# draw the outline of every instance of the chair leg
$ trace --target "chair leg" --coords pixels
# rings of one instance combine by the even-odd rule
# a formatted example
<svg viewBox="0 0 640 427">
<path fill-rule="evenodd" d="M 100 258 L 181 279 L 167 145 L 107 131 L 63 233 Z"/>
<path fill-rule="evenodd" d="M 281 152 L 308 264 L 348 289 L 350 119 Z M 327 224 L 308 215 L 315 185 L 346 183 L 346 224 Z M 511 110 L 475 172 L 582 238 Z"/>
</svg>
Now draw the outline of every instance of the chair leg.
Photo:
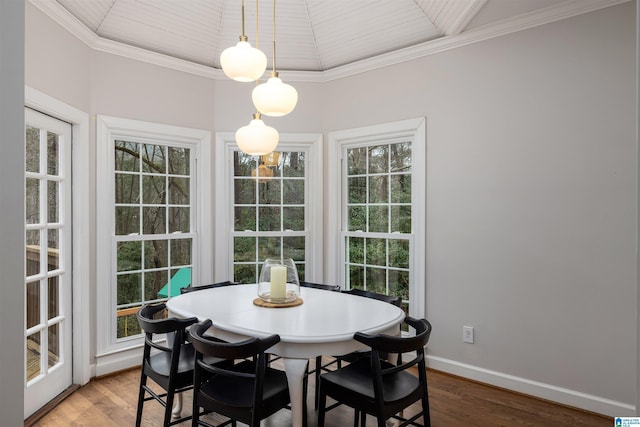
<svg viewBox="0 0 640 427">
<path fill-rule="evenodd" d="M 425 394 L 422 398 L 423 419 L 423 423 L 425 427 L 429 427 L 431 426 L 430 419 L 430 410 L 429 406 L 428 395 L 426 391 Z"/>
<path fill-rule="evenodd" d="M 322 365 L 322 356 L 318 356 L 316 357 L 315 366 L 315 393 L 314 397 L 315 405 L 315 409 L 317 410 L 319 406 L 319 378 L 321 373 Z"/>
<path fill-rule="evenodd" d="M 140 427 L 142 415 L 144 400 L 145 391 L 144 387 L 146 384 L 147 376 L 142 371 L 140 382 L 137 410 L 136 417 L 136 422 L 135 426 Z"/>
<path fill-rule="evenodd" d="M 317 427 L 324 427 L 325 416 L 326 400 L 326 395 L 323 394 L 321 390 L 317 400 L 318 402 L 318 420 Z"/>
<path fill-rule="evenodd" d="M 194 387 L 192 402 L 192 424 L 191 422 L 192 427 L 198 427 L 199 425 L 199 414 L 200 416 L 199 407 L 197 401 L 196 395 L 197 391 Z"/>
<path fill-rule="evenodd" d="M 163 426 L 166 427 L 170 425 L 172 414 L 173 406 L 175 391 L 171 390 L 167 392 L 166 400 L 166 404 L 164 417 Z"/>
<path fill-rule="evenodd" d="M 308 423 L 308 411 L 307 402 L 308 394 L 307 390 L 308 384 L 308 376 L 306 375 L 304 376 L 303 385 L 303 427 L 307 427 Z M 308 371 L 308 367 L 307 365 L 307 369 Z"/>
</svg>

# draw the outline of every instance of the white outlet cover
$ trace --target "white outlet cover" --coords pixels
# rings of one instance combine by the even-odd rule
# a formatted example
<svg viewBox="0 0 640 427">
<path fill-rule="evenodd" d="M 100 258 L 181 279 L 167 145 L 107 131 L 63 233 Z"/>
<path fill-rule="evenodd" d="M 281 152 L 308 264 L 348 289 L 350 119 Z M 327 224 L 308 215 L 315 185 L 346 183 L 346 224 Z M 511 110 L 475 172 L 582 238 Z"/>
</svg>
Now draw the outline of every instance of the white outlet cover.
<svg viewBox="0 0 640 427">
<path fill-rule="evenodd" d="M 465 343 L 469 343 L 473 344 L 474 342 L 474 328 L 471 326 L 463 326 L 463 342 Z"/>
</svg>

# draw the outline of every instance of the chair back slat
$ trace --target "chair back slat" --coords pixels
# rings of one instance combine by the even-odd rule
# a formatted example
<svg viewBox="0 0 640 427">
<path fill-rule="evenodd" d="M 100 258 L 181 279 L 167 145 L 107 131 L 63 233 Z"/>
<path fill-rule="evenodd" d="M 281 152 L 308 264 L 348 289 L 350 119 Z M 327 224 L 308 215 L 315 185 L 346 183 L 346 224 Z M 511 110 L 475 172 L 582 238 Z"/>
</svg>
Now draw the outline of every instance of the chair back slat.
<svg viewBox="0 0 640 427">
<path fill-rule="evenodd" d="M 360 296 L 367 298 L 375 299 L 389 303 L 398 307 L 401 307 L 402 299 L 396 296 L 382 294 L 374 292 L 356 288 L 348 290 L 342 291 L 343 293 Z"/>
<path fill-rule="evenodd" d="M 263 353 L 267 349 L 276 344 L 280 339 L 278 335 L 272 335 L 264 339 L 256 338 L 251 338 L 238 342 L 228 342 L 211 339 L 205 336 L 205 332 L 213 325 L 209 319 L 196 325 L 191 332 L 191 337 L 194 347 L 197 351 L 206 355 L 229 360 L 238 359 L 242 359 Z"/>
<path fill-rule="evenodd" d="M 206 285 L 200 285 L 196 286 L 190 285 L 186 287 L 182 288 L 180 288 L 180 293 L 183 294 L 208 289 L 221 287 L 225 286 L 236 285 L 237 283 L 230 281 L 224 281 Z"/>
<path fill-rule="evenodd" d="M 301 287 L 304 287 L 317 289 L 331 291 L 339 292 L 341 289 L 339 285 L 332 285 L 313 283 L 311 282 L 301 281 L 300 284 Z"/>
<path fill-rule="evenodd" d="M 142 330 L 148 333 L 155 334 L 159 334 L 173 332 L 180 329 L 183 329 L 197 322 L 197 317 L 192 317 L 183 319 L 179 318 L 168 318 L 154 319 L 155 314 L 166 309 L 166 304 L 162 303 L 160 304 L 143 306 L 137 313 L 138 321 Z"/>
</svg>

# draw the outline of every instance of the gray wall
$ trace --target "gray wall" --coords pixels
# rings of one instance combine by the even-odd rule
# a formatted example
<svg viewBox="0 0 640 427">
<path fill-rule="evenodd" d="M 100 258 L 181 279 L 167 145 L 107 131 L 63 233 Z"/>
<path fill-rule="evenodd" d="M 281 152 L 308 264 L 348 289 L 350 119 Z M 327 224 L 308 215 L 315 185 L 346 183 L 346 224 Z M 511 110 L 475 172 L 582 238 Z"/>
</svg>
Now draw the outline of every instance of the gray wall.
<svg viewBox="0 0 640 427">
<path fill-rule="evenodd" d="M 24 262 L 24 148 L 24 4 L 22 0 L 0 1 L 0 129 L 2 153 L 0 157 L 0 204 L 2 211 L 0 226 L 0 270 L 2 277 L 0 304 L 0 347 L 0 359 L 2 363 L 0 370 L 0 410 L 3 425 L 12 426 L 22 425 L 23 415 L 23 359 L 24 355 L 23 342 L 24 334 L 21 326 L 24 315 L 24 270 L 15 266 L 22 266 Z"/>
<path fill-rule="evenodd" d="M 43 92 L 48 95 L 86 112 L 89 111 L 91 95 L 90 76 L 90 69 L 91 49 L 42 13 L 29 2 L 25 1 L 26 9 L 25 54 L 25 80 L 28 85 Z"/>
<path fill-rule="evenodd" d="M 464 373 L 489 372 L 632 405 L 636 402 L 636 198 L 635 3 L 631 2 L 570 19 L 422 58 L 411 62 L 327 83 L 294 83 L 300 94 L 300 106 L 288 117 L 267 120 L 282 132 L 327 132 L 421 116 L 427 117 L 427 316 L 435 326 L 429 348 L 432 365 L 446 369 L 464 367 Z M 251 86 L 223 80 L 215 81 L 89 50 L 32 7 L 27 7 L 26 84 L 88 112 L 217 131 L 232 131 L 249 122 L 253 109 L 249 100 Z M 38 65 L 40 57 L 63 46 L 73 71 L 50 74 Z M 476 327 L 476 345 L 462 344 L 462 325 Z M 95 201 L 91 199 L 87 214 L 95 216 Z"/>
<path fill-rule="evenodd" d="M 429 355 L 631 404 L 635 404 L 636 282 L 635 227 L 636 175 L 635 100 L 635 5 L 629 3 L 431 56 L 415 61 L 327 84 L 327 96 L 331 101 L 331 112 L 326 115 L 325 131 L 335 130 L 419 116 L 427 117 L 427 316 L 434 324 Z M 462 344 L 462 325 L 475 326 L 476 345 Z"/>
</svg>

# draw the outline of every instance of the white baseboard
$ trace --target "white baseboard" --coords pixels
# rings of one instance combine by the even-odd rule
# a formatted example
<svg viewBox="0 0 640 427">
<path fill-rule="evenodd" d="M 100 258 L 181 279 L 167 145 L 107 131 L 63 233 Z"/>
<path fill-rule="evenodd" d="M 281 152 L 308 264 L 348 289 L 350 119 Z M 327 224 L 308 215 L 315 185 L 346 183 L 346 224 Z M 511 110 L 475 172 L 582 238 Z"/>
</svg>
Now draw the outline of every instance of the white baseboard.
<svg viewBox="0 0 640 427">
<path fill-rule="evenodd" d="M 635 416 L 635 405 L 616 401 L 572 390 L 530 380 L 482 368 L 435 356 L 427 356 L 427 367 L 499 387 L 511 390 L 543 399 L 613 417 L 628 417 Z"/>
<path fill-rule="evenodd" d="M 100 376 L 128 369 L 140 365 L 142 358 L 142 348 L 133 348 L 100 356 L 96 356 L 95 372 L 95 376 Z"/>
</svg>

